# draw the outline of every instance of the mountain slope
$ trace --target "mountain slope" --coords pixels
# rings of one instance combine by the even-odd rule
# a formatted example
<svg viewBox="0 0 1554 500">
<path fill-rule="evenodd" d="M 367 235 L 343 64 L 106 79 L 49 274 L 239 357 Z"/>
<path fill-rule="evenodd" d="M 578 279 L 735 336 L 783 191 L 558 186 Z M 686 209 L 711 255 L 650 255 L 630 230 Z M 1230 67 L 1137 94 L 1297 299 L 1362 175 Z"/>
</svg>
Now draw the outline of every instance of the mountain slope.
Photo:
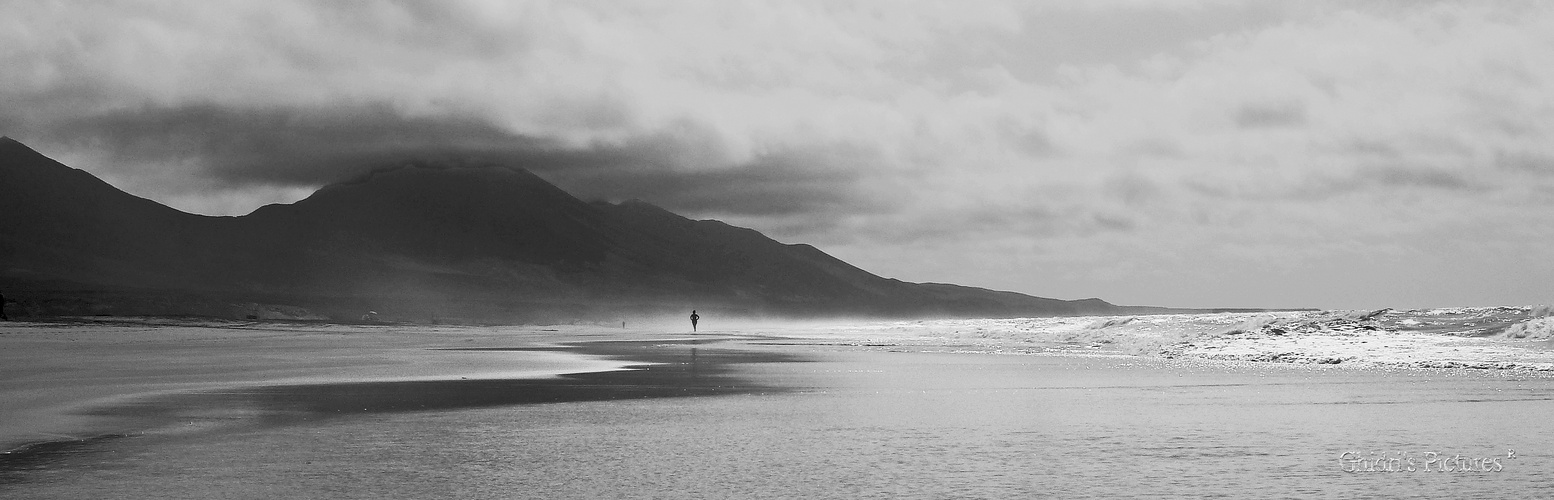
<svg viewBox="0 0 1554 500">
<path fill-rule="evenodd" d="M 695 308 L 739 314 L 908 316 L 1025 316 L 1105 312 L 1116 308 L 1100 300 L 1066 301 L 943 284 L 916 284 L 878 277 L 806 245 L 783 245 L 755 231 L 709 220 L 693 221 L 638 200 L 618 204 L 582 202 L 525 170 L 487 165 L 450 167 L 411 162 L 324 188 L 298 203 L 267 206 L 241 217 L 205 217 L 185 213 L 125 193 L 80 170 L 68 168 L 8 138 L 0 141 L 0 290 L 19 289 L 36 295 L 120 302 L 87 310 L 134 314 L 153 301 L 155 313 L 178 313 L 179 300 L 201 304 L 184 313 L 219 314 L 224 302 L 259 302 L 302 306 L 339 317 L 353 317 L 368 309 L 383 310 L 390 317 L 407 320 L 537 321 L 594 316 L 611 317 Z M 67 307 L 43 309 L 80 313 Z"/>
<path fill-rule="evenodd" d="M 5 262 L 4 276 L 126 286 L 201 286 L 214 268 L 215 255 L 200 250 L 221 221 L 217 218 L 188 214 L 118 190 L 86 172 L 64 166 L 11 139 L 0 137 L 0 220 L 0 262 Z"/>
</svg>

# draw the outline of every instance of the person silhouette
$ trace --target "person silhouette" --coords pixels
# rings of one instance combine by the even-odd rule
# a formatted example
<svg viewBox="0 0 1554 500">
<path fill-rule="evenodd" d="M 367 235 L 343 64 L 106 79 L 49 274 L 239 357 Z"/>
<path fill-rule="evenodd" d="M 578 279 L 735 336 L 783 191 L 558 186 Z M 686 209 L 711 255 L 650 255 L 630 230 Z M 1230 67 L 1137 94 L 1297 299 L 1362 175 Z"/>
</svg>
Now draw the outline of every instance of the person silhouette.
<svg viewBox="0 0 1554 500">
<path fill-rule="evenodd" d="M 690 320 L 693 327 L 693 332 L 697 331 L 697 325 L 700 317 L 694 309 L 690 316 Z"/>
<path fill-rule="evenodd" d="M 4 308 L 5 301 L 3 293 L 0 293 L 0 320 L 9 321 L 9 318 L 5 315 Z"/>
</svg>

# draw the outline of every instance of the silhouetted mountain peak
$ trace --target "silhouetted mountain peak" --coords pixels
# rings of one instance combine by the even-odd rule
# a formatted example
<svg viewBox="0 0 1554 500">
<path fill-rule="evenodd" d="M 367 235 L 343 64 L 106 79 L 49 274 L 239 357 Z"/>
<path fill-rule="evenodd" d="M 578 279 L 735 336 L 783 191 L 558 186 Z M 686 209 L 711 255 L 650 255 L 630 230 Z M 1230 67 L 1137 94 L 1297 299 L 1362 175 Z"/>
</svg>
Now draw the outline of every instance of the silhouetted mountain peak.
<svg viewBox="0 0 1554 500">
<path fill-rule="evenodd" d="M 0 158 L 2 158 L 9 164 L 22 158 L 37 159 L 43 159 L 52 162 L 52 160 L 22 143 L 7 136 L 0 136 Z"/>
<path fill-rule="evenodd" d="M 457 165 L 411 162 L 375 170 L 346 182 L 329 185 L 305 199 L 290 205 L 271 205 L 254 212 L 251 221 L 257 231 L 284 236 L 316 251 L 337 255 L 354 254 L 403 257 L 444 264 L 487 259 L 543 265 L 583 265 L 601 262 L 608 248 L 599 209 L 581 201 L 523 169 L 494 165 Z"/>
<path fill-rule="evenodd" d="M 154 202 L 125 193 L 85 171 L 64 165 L 13 139 L 0 137 L 0 206 L 24 204 L 35 210 L 47 207 L 75 212 L 109 206 L 123 199 L 144 209 L 176 211 Z"/>
<path fill-rule="evenodd" d="M 455 165 L 420 162 L 411 162 L 369 171 L 348 181 L 328 185 L 294 205 L 301 207 L 324 205 L 352 205 L 357 209 L 390 210 L 397 213 L 425 211 L 456 211 L 460 207 L 472 211 L 469 215 L 506 212 L 564 205 L 571 207 L 587 206 L 565 192 L 524 169 L 495 165 Z"/>
<path fill-rule="evenodd" d="M 0 139 L 0 210 L 25 216 L 0 219 L 0 282 L 12 289 L 59 290 L 52 283 L 70 282 L 80 291 L 129 290 L 101 301 L 69 291 L 70 313 L 184 313 L 211 310 L 187 305 L 178 294 L 197 292 L 206 302 L 274 302 L 340 311 L 353 318 L 365 310 L 393 311 L 388 316 L 421 320 L 449 313 L 501 321 L 616 314 L 609 311 L 677 311 L 690 303 L 709 311 L 792 314 L 949 315 L 997 316 L 1081 313 L 1114 309 L 1100 300 L 1064 301 L 948 285 L 907 283 L 875 276 L 808 245 L 779 243 L 756 231 L 713 220 L 691 220 L 642 200 L 585 203 L 525 169 L 501 165 L 411 161 L 387 166 L 323 188 L 297 203 L 265 206 L 246 216 L 217 218 L 192 215 L 123 192 L 83 171 L 67 167 L 10 138 Z"/>
<path fill-rule="evenodd" d="M 537 181 L 544 182 L 524 169 L 493 164 L 469 164 L 454 162 L 436 162 L 416 160 L 393 165 L 374 168 L 351 179 L 326 185 L 323 189 L 339 186 L 366 184 L 378 179 L 402 176 L 426 176 L 433 177 L 449 174 L 464 177 L 481 177 L 489 180 L 520 179 L 529 182 Z"/>
<path fill-rule="evenodd" d="M 690 221 L 684 217 L 654 204 L 638 199 L 630 199 L 617 204 L 613 204 L 601 202 L 600 205 L 605 206 L 617 214 L 628 214 L 640 217 L 650 217 L 662 219 Z"/>
<path fill-rule="evenodd" d="M 189 237 L 214 225 L 213 218 L 189 214 L 125 192 L 80 169 L 70 168 L 8 137 L 0 142 L 0 212 L 7 215 L 0 218 L 0 284 L 15 276 L 99 284 L 134 286 L 187 285 L 186 276 L 198 272 L 205 241 L 191 242 Z"/>
</svg>

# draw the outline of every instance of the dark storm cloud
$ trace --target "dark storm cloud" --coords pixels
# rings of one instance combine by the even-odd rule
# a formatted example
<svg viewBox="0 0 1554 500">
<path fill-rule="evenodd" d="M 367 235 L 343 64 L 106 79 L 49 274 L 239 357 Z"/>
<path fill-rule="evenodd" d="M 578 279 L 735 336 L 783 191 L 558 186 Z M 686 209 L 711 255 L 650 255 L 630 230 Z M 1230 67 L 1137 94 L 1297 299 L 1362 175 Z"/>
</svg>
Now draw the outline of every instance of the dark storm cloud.
<svg viewBox="0 0 1554 500">
<path fill-rule="evenodd" d="M 585 152 L 574 152 L 560 156 L 566 158 L 532 169 L 582 199 L 614 201 L 642 199 L 675 211 L 695 213 L 724 213 L 742 215 L 790 215 L 808 213 L 840 214 L 866 212 L 876 207 L 878 201 L 863 195 L 856 188 L 866 177 L 852 165 L 839 165 L 853 153 L 832 148 L 817 151 L 769 153 L 732 168 L 687 172 L 665 163 L 652 161 L 655 155 L 629 149 L 601 148 Z"/>
<path fill-rule="evenodd" d="M 236 109 L 206 104 L 165 108 L 140 108 L 74 119 L 59 125 L 55 136 L 68 136 L 73 146 L 99 149 L 140 169 L 203 176 L 225 187 L 275 186 L 312 187 L 345 180 L 368 170 L 412 160 L 458 164 L 495 164 L 529 169 L 586 201 L 640 199 L 677 211 L 755 215 L 786 215 L 860 207 L 863 203 L 851 192 L 862 176 L 852 168 L 836 168 L 839 161 L 856 160 L 858 152 L 836 147 L 766 154 L 736 165 L 709 165 L 719 154 L 717 141 L 691 132 L 645 134 L 615 143 L 596 142 L 582 147 L 570 147 L 557 140 L 512 133 L 482 120 L 465 117 L 408 117 L 385 105 L 323 109 Z"/>
<path fill-rule="evenodd" d="M 403 159 L 436 159 L 492 155 L 504 152 L 547 150 L 547 141 L 510 134 L 481 121 L 456 117 L 427 118 L 402 116 L 386 106 L 373 106 L 320 109 L 275 108 L 263 109 L 237 109 L 206 104 L 163 108 L 144 107 L 73 119 L 59 125 L 54 135 L 78 146 L 92 147 L 145 169 L 185 169 L 191 164 L 198 170 L 185 173 L 207 177 L 229 187 L 256 185 L 289 186 L 320 185 L 348 178 L 365 170 Z"/>
</svg>

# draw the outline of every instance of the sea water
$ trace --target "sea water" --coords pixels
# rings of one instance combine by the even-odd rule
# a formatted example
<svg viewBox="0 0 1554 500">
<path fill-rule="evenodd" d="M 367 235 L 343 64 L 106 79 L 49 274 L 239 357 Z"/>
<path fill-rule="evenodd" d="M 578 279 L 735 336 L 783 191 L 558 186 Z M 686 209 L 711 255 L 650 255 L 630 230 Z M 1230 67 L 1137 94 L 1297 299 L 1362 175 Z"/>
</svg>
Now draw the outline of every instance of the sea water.
<svg viewBox="0 0 1554 500">
<path fill-rule="evenodd" d="M 957 349 L 967 352 L 1014 354 L 1049 353 L 1078 354 L 1121 354 L 1148 357 L 1183 357 L 1224 360 L 1319 364 L 1343 364 L 1378 367 L 1500 369 L 1554 371 L 1554 306 L 1351 311 L 1290 311 L 1126 316 L 931 320 L 812 325 L 789 329 L 783 334 L 867 345 L 891 345 L 909 349 Z"/>
<path fill-rule="evenodd" d="M 1189 356 L 1146 356 L 1091 350 L 1088 338 L 1053 351 L 1021 343 L 969 341 L 988 321 L 968 321 L 947 330 L 966 337 L 897 334 L 883 342 L 871 331 L 880 325 L 854 325 L 834 331 L 810 330 L 809 339 L 744 339 L 740 348 L 800 351 L 809 361 L 742 365 L 742 376 L 786 389 L 721 396 L 536 404 L 415 412 L 367 413 L 280 425 L 230 425 L 175 432 L 164 430 L 88 444 L 66 458 L 11 475 L 0 487 L 6 498 L 827 498 L 1410 497 L 1543 497 L 1554 487 L 1554 434 L 1546 416 L 1554 409 L 1554 379 L 1536 369 L 1422 368 L 1352 360 L 1346 363 L 1226 361 Z M 1161 346 L 1248 334 L 1283 337 L 1307 323 L 1219 316 L 1193 319 L 1227 326 L 1206 335 L 1182 334 Z M 1075 332 L 1134 326 L 1136 338 L 1150 335 L 1149 319 L 1113 319 L 1074 320 Z M 1261 331 L 1265 325 L 1286 325 L 1283 335 Z M 666 343 L 661 349 L 691 349 Z"/>
</svg>

